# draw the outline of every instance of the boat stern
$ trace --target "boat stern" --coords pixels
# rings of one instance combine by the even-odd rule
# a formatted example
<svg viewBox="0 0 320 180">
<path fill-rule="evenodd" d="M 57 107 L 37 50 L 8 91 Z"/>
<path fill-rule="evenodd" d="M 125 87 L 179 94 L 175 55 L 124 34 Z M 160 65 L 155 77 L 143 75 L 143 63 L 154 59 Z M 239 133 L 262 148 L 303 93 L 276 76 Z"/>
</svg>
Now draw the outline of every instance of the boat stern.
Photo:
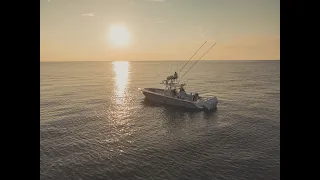
<svg viewBox="0 0 320 180">
<path fill-rule="evenodd" d="M 200 101 L 197 105 L 202 108 L 208 110 L 212 110 L 217 108 L 218 100 L 216 97 L 214 97 L 204 100 Z"/>
</svg>

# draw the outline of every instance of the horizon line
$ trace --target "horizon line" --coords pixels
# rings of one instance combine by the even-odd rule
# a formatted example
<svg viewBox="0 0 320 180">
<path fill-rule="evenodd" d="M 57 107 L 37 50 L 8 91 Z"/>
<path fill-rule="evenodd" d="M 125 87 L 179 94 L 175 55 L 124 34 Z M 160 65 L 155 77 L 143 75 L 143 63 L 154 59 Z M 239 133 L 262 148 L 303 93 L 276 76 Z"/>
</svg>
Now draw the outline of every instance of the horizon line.
<svg viewBox="0 0 320 180">
<path fill-rule="evenodd" d="M 179 61 L 183 62 L 184 61 L 189 61 L 187 60 L 91 60 L 93 61 L 89 60 L 78 60 L 72 61 L 74 60 L 59 61 L 59 60 L 57 61 L 40 61 L 40 63 L 47 62 L 131 62 L 129 61 L 136 62 L 156 62 L 173 61 Z M 280 59 L 272 59 L 274 60 L 270 59 L 272 60 L 199 60 L 202 61 L 280 61 Z M 194 60 L 192 61 L 196 61 L 198 60 Z"/>
</svg>

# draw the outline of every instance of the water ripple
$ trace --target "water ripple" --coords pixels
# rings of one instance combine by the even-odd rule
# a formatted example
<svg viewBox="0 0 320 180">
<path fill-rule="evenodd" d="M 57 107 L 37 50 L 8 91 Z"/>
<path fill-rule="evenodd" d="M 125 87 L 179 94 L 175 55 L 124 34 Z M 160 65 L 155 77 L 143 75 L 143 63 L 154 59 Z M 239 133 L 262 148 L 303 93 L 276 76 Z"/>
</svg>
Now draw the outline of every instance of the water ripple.
<svg viewBox="0 0 320 180">
<path fill-rule="evenodd" d="M 216 95 L 219 99 L 218 109 L 214 112 L 189 112 L 182 109 L 153 104 L 145 102 L 143 96 L 137 89 L 143 87 L 162 87 L 158 85 L 167 74 L 168 62 L 136 62 L 124 63 L 114 66 L 111 62 L 55 63 L 41 63 L 40 108 L 40 179 L 155 179 L 226 179 L 230 180 L 263 179 L 280 179 L 280 86 L 279 63 L 271 62 L 202 62 L 194 69 L 191 78 L 191 73 L 186 76 L 188 80 L 187 90 L 198 91 L 204 96 Z M 121 83 L 120 78 L 127 78 L 126 83 Z M 123 65 L 128 72 L 121 70 Z"/>
</svg>

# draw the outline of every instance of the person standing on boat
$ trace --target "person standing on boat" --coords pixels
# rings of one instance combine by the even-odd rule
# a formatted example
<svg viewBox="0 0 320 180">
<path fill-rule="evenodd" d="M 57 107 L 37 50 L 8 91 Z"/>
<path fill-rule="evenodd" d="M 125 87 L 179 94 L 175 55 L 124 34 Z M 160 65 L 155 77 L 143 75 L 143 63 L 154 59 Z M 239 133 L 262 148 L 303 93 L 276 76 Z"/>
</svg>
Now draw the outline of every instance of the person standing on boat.
<svg viewBox="0 0 320 180">
<path fill-rule="evenodd" d="M 177 71 L 176 73 L 175 71 L 174 75 L 172 75 L 167 77 L 167 81 L 171 80 L 172 81 L 176 80 L 178 77 Z"/>
<path fill-rule="evenodd" d="M 198 97 L 198 93 L 195 93 L 193 96 L 193 101 L 197 101 L 199 96 Z"/>
<path fill-rule="evenodd" d="M 178 76 L 177 72 L 175 72 L 173 77 L 175 78 L 173 79 L 177 79 L 178 77 Z"/>
<path fill-rule="evenodd" d="M 178 95 L 178 98 L 183 99 L 185 99 L 187 95 L 183 87 L 180 87 L 180 91 Z"/>
<path fill-rule="evenodd" d="M 172 89 L 171 92 L 172 92 L 172 96 L 175 97 L 177 96 L 178 92 L 177 93 L 176 89 Z"/>
</svg>

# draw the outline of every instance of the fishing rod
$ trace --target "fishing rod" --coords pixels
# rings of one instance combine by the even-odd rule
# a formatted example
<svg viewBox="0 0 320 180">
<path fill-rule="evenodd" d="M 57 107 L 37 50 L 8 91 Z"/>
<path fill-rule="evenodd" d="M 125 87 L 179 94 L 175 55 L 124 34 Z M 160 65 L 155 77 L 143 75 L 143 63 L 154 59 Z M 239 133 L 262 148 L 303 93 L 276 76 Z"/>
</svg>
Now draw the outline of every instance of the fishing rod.
<svg viewBox="0 0 320 180">
<path fill-rule="evenodd" d="M 198 52 L 203 46 L 205 44 L 208 42 L 206 41 L 205 40 L 204 44 L 202 44 L 202 45 L 193 55 L 181 69 L 180 68 L 179 75 L 180 73 L 183 69 L 190 61 L 195 55 L 195 54 L 199 53 Z"/>
<path fill-rule="evenodd" d="M 183 77 L 182 75 L 179 81 L 180 83 L 180 81 L 191 69 L 198 61 L 202 59 L 203 56 L 211 50 L 213 46 L 215 46 L 216 43 L 214 43 L 201 57 L 187 70 L 189 71 L 186 71 L 183 75 Z"/>
</svg>

